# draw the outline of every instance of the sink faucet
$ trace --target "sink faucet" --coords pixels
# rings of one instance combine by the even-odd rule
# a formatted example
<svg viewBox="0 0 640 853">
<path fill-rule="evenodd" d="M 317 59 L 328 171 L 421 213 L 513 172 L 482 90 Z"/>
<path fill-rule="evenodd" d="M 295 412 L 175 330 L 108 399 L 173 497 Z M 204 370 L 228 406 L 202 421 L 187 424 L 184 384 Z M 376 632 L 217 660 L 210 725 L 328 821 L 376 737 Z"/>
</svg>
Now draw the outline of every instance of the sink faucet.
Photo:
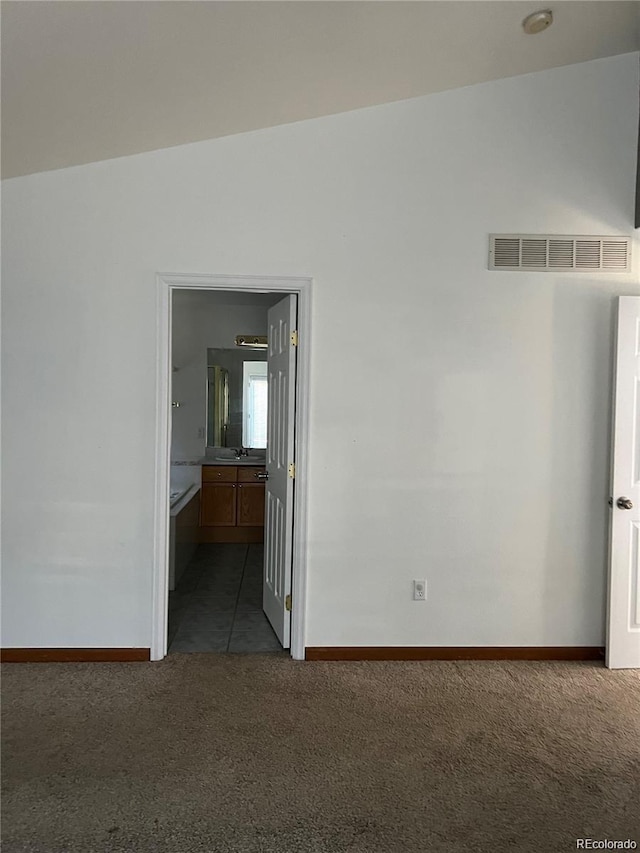
<svg viewBox="0 0 640 853">
<path fill-rule="evenodd" d="M 238 447 L 240 448 L 231 448 L 235 454 L 237 460 L 243 457 L 248 455 L 248 451 L 244 448 L 242 447 Z"/>
</svg>

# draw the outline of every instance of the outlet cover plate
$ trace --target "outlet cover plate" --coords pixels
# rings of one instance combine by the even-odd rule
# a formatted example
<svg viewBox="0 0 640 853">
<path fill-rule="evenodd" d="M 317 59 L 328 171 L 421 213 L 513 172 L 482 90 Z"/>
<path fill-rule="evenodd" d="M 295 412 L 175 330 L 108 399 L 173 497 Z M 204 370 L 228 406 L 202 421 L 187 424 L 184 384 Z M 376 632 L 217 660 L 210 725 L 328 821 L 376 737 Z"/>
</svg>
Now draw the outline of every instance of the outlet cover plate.
<svg viewBox="0 0 640 853">
<path fill-rule="evenodd" d="M 427 596 L 427 591 L 426 580 L 422 579 L 423 580 L 417 579 L 413 581 L 413 599 L 417 601 L 425 601 Z"/>
</svg>

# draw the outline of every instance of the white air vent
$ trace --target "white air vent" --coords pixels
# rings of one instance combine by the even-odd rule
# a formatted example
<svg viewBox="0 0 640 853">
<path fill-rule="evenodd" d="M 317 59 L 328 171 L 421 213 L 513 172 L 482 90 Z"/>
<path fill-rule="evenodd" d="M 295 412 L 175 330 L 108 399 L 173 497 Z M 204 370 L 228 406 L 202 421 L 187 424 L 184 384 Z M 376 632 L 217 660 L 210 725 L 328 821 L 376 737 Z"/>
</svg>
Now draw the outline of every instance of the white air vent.
<svg viewBox="0 0 640 853">
<path fill-rule="evenodd" d="M 631 239 L 626 237 L 602 236 L 511 235 L 495 235 L 490 235 L 489 269 L 498 270 L 589 272 L 603 272 L 626 273 L 631 271 Z"/>
</svg>

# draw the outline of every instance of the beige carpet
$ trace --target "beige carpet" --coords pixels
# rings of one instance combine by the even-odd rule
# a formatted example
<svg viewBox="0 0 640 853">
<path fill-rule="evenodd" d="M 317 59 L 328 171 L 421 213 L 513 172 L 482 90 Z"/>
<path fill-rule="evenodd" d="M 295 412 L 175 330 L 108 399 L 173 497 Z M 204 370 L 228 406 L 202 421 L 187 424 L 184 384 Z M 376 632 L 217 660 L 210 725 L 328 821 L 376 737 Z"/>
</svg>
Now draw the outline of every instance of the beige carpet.
<svg viewBox="0 0 640 853">
<path fill-rule="evenodd" d="M 550 853 L 575 850 L 577 837 L 640 840 L 640 674 L 628 671 L 611 672 L 595 664 L 471 663 L 296 663 L 283 656 L 176 655 L 159 664 L 52 664 L 6 665 L 3 669 L 3 850 L 45 853 L 111 851 L 298 853 L 476 852 L 531 851 Z"/>
</svg>

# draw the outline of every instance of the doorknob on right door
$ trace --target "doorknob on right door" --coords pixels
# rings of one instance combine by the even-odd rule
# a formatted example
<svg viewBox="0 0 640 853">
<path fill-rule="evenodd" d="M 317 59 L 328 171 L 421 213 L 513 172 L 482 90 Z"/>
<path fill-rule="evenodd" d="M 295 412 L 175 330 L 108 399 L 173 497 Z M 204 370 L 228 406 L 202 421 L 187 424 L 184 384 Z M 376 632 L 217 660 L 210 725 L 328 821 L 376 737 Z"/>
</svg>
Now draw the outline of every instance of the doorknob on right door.
<svg viewBox="0 0 640 853">
<path fill-rule="evenodd" d="M 617 499 L 616 504 L 619 509 L 627 510 L 631 510 L 634 506 L 630 498 L 625 497 L 621 497 Z"/>
</svg>

